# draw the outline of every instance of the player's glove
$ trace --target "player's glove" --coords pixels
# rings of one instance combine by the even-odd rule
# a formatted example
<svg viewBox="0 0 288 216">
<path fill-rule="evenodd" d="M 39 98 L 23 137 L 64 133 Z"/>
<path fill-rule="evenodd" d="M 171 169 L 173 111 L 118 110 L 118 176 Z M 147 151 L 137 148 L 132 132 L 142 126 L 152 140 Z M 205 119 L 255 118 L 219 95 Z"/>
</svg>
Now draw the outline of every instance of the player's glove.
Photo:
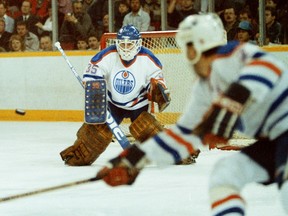
<svg viewBox="0 0 288 216">
<path fill-rule="evenodd" d="M 217 101 L 214 102 L 209 110 L 205 115 L 203 120 L 193 131 L 193 133 L 197 134 L 202 140 L 204 144 L 227 143 L 232 136 L 235 129 L 236 124 L 240 114 L 243 112 L 245 105 L 248 100 L 250 96 L 250 91 L 245 87 L 237 83 L 232 83 L 224 94 L 219 97 Z"/>
<path fill-rule="evenodd" d="M 97 173 L 97 177 L 99 177 L 103 179 L 108 185 L 113 186 L 125 185 L 129 185 L 133 184 L 141 169 L 148 163 L 148 159 L 145 157 L 145 153 L 139 149 L 136 145 L 134 145 L 129 148 L 124 150 L 119 156 L 115 158 L 110 160 L 106 166 Z"/>
<path fill-rule="evenodd" d="M 171 100 L 170 95 L 170 93 L 167 87 L 160 81 L 154 78 L 151 78 L 150 82 L 151 84 L 150 91 L 149 96 L 150 94 L 151 101 L 155 102 L 158 104 L 158 108 L 159 112 L 161 112 L 169 105 Z"/>
</svg>

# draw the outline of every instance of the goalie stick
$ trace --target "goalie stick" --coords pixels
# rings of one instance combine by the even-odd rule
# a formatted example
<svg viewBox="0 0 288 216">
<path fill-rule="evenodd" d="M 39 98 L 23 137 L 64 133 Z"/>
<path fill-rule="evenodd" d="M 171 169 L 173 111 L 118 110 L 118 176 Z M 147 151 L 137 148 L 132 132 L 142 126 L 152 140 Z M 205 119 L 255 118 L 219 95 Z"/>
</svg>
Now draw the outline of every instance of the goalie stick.
<svg viewBox="0 0 288 216">
<path fill-rule="evenodd" d="M 129 141 L 119 126 L 115 121 L 115 120 L 109 111 L 107 109 L 106 116 L 106 123 L 117 140 L 123 149 L 125 149 L 132 145 L 130 143 Z M 60 42 L 55 42 L 55 46 L 60 52 L 64 58 L 66 62 L 70 68 L 74 75 L 77 79 L 83 88 L 85 89 L 81 78 L 73 66 L 62 48 L 60 44 Z"/>
</svg>

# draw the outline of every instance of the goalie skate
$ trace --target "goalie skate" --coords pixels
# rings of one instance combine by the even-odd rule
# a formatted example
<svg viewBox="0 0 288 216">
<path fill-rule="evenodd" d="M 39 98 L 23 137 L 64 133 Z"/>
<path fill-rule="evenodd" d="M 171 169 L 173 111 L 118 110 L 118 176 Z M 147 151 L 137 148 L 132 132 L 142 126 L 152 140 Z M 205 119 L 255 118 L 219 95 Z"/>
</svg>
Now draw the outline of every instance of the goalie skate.
<svg viewBox="0 0 288 216">
<path fill-rule="evenodd" d="M 106 82 L 103 78 L 98 80 L 92 81 L 88 81 L 86 82 L 85 91 L 85 123 L 90 124 L 102 124 L 106 122 L 107 113 L 107 109 Z"/>
</svg>

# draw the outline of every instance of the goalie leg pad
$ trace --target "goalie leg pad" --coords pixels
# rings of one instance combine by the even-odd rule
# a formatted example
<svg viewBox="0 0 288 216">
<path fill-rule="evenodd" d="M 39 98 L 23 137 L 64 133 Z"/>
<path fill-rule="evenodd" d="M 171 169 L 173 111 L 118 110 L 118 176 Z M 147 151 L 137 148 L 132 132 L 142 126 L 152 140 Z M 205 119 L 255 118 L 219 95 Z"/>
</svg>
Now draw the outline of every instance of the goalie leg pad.
<svg viewBox="0 0 288 216">
<path fill-rule="evenodd" d="M 92 125 L 84 123 L 80 128 L 77 133 L 77 138 L 73 145 L 60 152 L 61 157 L 65 164 L 72 166 L 78 166 L 91 165 L 100 155 L 106 148 L 112 140 L 112 134 L 110 130 L 106 124 Z"/>
<path fill-rule="evenodd" d="M 161 125 L 159 121 L 157 121 L 155 117 L 149 113 L 145 111 L 138 116 L 138 117 L 129 127 L 130 132 L 135 139 L 141 143 L 148 139 L 149 138 L 155 135 L 164 129 L 162 125 Z"/>
</svg>

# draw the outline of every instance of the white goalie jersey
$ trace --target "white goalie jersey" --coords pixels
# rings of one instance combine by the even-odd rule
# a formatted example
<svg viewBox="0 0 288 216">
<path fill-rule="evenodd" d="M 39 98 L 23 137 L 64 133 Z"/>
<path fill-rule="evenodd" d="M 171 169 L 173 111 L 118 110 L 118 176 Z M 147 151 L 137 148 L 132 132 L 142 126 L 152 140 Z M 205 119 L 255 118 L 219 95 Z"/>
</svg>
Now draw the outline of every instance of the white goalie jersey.
<svg viewBox="0 0 288 216">
<path fill-rule="evenodd" d="M 99 79 L 104 79 L 107 81 L 108 99 L 111 103 L 120 108 L 128 110 L 136 110 L 148 104 L 148 100 L 147 96 L 150 86 L 150 79 L 155 78 L 161 80 L 165 83 L 162 70 L 162 65 L 158 58 L 149 50 L 143 47 L 141 49 L 135 58 L 130 61 L 123 61 L 117 52 L 115 44 L 96 54 L 91 60 L 83 74 L 83 81 Z"/>
<path fill-rule="evenodd" d="M 288 81 L 288 74 L 287 67 L 274 56 L 262 50 L 258 47 L 248 43 L 242 44 L 236 41 L 232 41 L 218 49 L 217 57 L 213 62 L 210 75 L 208 79 L 199 79 L 193 87 L 191 94 L 191 98 L 184 112 L 175 126 L 168 130 L 160 133 L 143 145 L 139 146 L 147 155 L 148 158 L 159 164 L 172 164 L 180 160 L 185 158 L 196 149 L 201 148 L 203 145 L 199 137 L 193 135 L 193 130 L 201 121 L 215 99 L 228 88 L 231 83 L 237 82 L 249 89 L 251 93 L 252 97 L 237 123 L 237 130 L 249 136 L 256 138 L 265 137 L 273 140 L 287 130 L 288 126 L 288 89 L 287 85 Z"/>
</svg>

